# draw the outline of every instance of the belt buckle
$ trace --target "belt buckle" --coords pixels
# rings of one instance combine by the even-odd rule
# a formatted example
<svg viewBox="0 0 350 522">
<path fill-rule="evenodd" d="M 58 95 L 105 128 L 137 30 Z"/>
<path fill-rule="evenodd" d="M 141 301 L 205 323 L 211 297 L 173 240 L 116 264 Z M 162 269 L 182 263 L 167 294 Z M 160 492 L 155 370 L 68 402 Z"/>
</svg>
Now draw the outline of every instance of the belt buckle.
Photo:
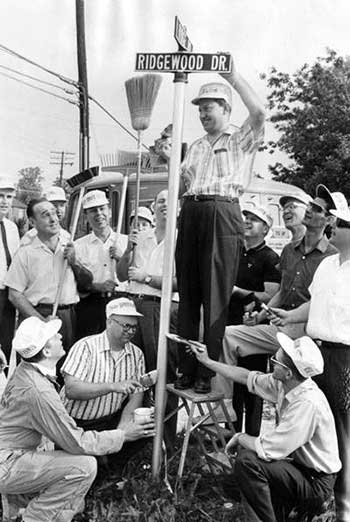
<svg viewBox="0 0 350 522">
<path fill-rule="evenodd" d="M 193 200 L 197 202 L 200 201 L 199 194 L 198 196 L 197 194 L 193 196 Z"/>
</svg>

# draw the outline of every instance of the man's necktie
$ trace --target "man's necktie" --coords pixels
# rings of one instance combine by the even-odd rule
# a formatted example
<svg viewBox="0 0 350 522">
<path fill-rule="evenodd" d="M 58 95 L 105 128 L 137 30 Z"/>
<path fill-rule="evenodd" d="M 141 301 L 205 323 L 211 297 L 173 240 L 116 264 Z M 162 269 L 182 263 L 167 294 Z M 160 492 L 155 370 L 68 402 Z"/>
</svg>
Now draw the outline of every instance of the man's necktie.
<svg viewBox="0 0 350 522">
<path fill-rule="evenodd" d="M 5 227 L 3 221 L 1 221 L 0 224 L 1 236 L 4 249 L 6 260 L 7 267 L 8 269 L 11 263 L 11 255 L 8 246 L 6 232 Z"/>
</svg>

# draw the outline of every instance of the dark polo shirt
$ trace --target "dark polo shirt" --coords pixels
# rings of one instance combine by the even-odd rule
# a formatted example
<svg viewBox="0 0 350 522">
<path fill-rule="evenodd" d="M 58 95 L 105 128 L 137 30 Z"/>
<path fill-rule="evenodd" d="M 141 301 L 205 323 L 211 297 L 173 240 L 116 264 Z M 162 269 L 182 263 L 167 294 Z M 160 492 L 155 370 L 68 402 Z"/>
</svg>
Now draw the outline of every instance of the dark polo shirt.
<svg viewBox="0 0 350 522">
<path fill-rule="evenodd" d="M 280 292 L 281 297 L 280 308 L 287 310 L 299 307 L 303 303 L 309 301 L 311 297 L 308 290 L 316 270 L 321 261 L 326 257 L 337 253 L 337 249 L 329 243 L 328 239 L 324 236 L 315 247 L 314 249 L 306 254 L 305 249 L 304 238 L 290 243 L 285 246 L 281 254 L 280 263 L 280 268 L 282 276 Z"/>
<path fill-rule="evenodd" d="M 269 282 L 280 283 L 281 277 L 279 270 L 275 267 L 279 262 L 279 256 L 269 247 L 264 242 L 253 248 L 244 250 L 241 256 L 240 261 L 237 279 L 235 285 L 241 288 L 255 292 L 260 292 L 264 291 L 264 283 Z M 229 317 L 228 324 L 242 324 L 242 320 L 244 311 L 245 300 L 237 296 L 233 295 L 230 302 Z"/>
</svg>

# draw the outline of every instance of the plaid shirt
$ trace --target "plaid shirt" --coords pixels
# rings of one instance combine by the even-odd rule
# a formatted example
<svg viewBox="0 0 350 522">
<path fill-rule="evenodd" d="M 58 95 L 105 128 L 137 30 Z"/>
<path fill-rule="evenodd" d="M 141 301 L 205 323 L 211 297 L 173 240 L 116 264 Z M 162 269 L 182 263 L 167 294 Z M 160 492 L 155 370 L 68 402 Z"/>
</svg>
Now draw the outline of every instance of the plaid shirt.
<svg viewBox="0 0 350 522">
<path fill-rule="evenodd" d="M 262 139 L 263 135 L 263 129 L 256 137 L 248 118 L 239 130 L 231 124 L 219 137 L 214 143 L 210 144 L 207 135 L 195 141 L 189 149 L 182 166 L 182 174 L 187 190 L 185 195 L 216 195 L 232 197 L 238 197 L 250 183 L 252 176 L 252 165 L 257 147 Z"/>
<path fill-rule="evenodd" d="M 145 366 L 144 357 L 140 349 L 132 343 L 127 343 L 121 352 L 112 352 L 105 330 L 103 333 L 83 338 L 72 347 L 60 372 L 73 376 L 82 381 L 89 383 L 97 383 L 118 382 L 131 379 L 139 379 L 141 375 L 145 373 Z M 90 400 L 72 400 L 67 398 L 64 386 L 61 392 L 61 398 L 68 412 L 73 418 L 81 420 L 92 420 L 113 414 L 119 410 L 123 401 L 129 396 L 125 394 L 112 392 Z M 140 387 L 137 392 L 144 391 Z"/>
</svg>

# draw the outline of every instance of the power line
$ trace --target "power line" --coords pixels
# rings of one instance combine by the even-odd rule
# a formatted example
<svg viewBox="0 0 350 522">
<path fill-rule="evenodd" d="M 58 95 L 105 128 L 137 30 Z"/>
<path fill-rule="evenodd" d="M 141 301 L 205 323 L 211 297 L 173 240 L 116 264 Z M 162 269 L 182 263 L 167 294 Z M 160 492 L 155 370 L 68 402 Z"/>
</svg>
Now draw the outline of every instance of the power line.
<svg viewBox="0 0 350 522">
<path fill-rule="evenodd" d="M 136 136 L 130 131 L 106 109 L 103 105 L 90 95 L 89 94 L 89 99 L 91 100 L 99 107 L 114 121 L 129 135 L 137 141 L 138 140 L 137 136 Z M 142 145 L 145 149 L 150 150 L 149 147 L 142 143 Z"/>
<path fill-rule="evenodd" d="M 73 104 L 79 106 L 79 102 L 77 101 L 71 100 L 68 98 L 54 93 L 42 88 L 35 86 L 34 85 L 14 77 L 5 73 L 0 72 L 0 76 L 1 75 L 8 78 L 30 87 L 34 89 L 45 93 Z"/>
<path fill-rule="evenodd" d="M 43 84 L 54 87 L 63 91 L 67 93 L 68 94 L 72 95 L 77 94 L 73 91 L 67 89 L 51 82 L 45 81 L 38 78 L 21 72 L 17 70 L 0 64 L 0 68 L 13 72 L 23 77 L 28 78 Z"/>
<path fill-rule="evenodd" d="M 1 44 L 0 45 L 0 50 L 2 50 L 7 53 L 20 59 L 26 61 L 26 62 L 43 70 L 49 74 L 53 75 L 58 78 L 62 81 L 68 83 L 77 87 L 80 88 L 80 87 L 79 83 L 71 79 L 53 71 L 31 60 Z"/>
</svg>

